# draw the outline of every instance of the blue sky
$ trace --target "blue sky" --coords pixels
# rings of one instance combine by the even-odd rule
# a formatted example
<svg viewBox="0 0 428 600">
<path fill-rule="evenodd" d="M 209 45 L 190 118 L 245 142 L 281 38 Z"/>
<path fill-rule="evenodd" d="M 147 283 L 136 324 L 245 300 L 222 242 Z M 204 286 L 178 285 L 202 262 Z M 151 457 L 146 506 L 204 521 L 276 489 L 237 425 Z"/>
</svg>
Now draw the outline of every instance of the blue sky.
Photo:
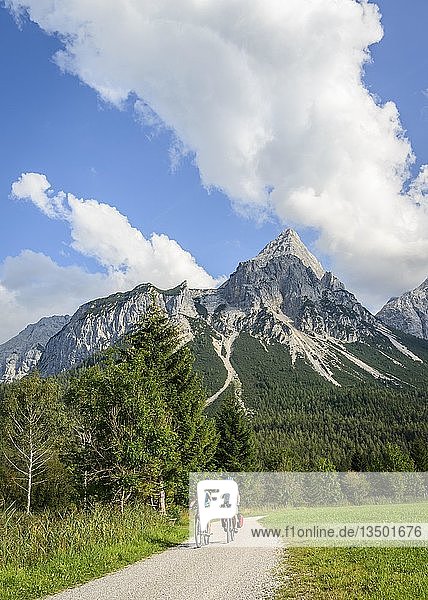
<svg viewBox="0 0 428 600">
<path fill-rule="evenodd" d="M 25 249 L 49 257 L 59 267 L 77 267 L 89 273 L 123 272 L 128 267 L 105 258 L 101 250 L 89 249 L 89 240 L 83 241 L 82 221 L 69 216 L 56 215 L 50 218 L 32 202 L 10 197 L 12 184 L 24 173 L 44 174 L 57 194 L 61 189 L 83 199 L 93 199 L 116 208 L 148 240 L 153 232 L 165 235 L 194 256 L 196 263 L 215 279 L 232 272 L 239 261 L 253 256 L 286 226 L 293 225 L 327 268 L 332 268 L 371 307 L 377 307 L 393 293 L 420 282 L 425 257 L 403 282 L 392 269 L 385 281 L 374 290 L 379 277 L 376 269 L 364 278 L 368 263 L 357 247 L 365 244 L 360 232 L 345 246 L 342 221 L 330 226 L 337 213 L 310 218 L 310 204 L 305 210 L 283 200 L 307 184 L 323 186 L 322 176 L 302 171 L 293 190 L 286 189 L 276 174 L 294 169 L 287 154 L 306 143 L 302 135 L 275 150 L 275 163 L 259 179 L 278 193 L 277 199 L 246 189 L 245 172 L 234 166 L 225 177 L 216 173 L 215 143 L 205 146 L 200 124 L 192 123 L 192 100 L 197 94 L 200 74 L 195 66 L 196 88 L 185 90 L 189 109 L 176 114 L 160 92 L 152 94 L 154 109 L 160 115 L 170 115 L 169 128 L 142 126 L 134 106 L 139 93 L 132 93 L 126 101 L 110 103 L 100 97 L 101 85 L 84 83 L 86 54 L 73 68 L 77 75 L 60 69 L 52 57 L 65 43 L 56 35 L 47 35 L 46 15 L 33 8 L 32 23 L 25 14 L 18 25 L 6 8 L 0 8 L 0 69 L 3 86 L 0 98 L 1 164 L 0 191 L 0 271 L 4 298 L 1 302 L 0 342 L 29 321 L 40 317 L 47 311 L 62 312 L 89 298 L 99 286 L 100 292 L 111 288 L 92 282 L 85 295 L 83 278 L 74 297 L 65 301 L 61 293 L 47 301 L 43 293 L 61 285 L 61 277 L 44 284 L 42 271 L 36 271 L 30 287 L 20 280 L 32 271 L 31 262 L 12 262 Z M 420 166 L 428 163 L 428 80 L 428 39 L 424 28 L 428 20 L 428 4 L 423 0 L 415 0 L 410 4 L 396 0 L 384 0 L 377 3 L 383 16 L 384 40 L 371 46 L 372 63 L 365 65 L 364 84 L 381 105 L 391 99 L 398 107 L 401 122 L 417 158 L 411 170 L 416 177 Z M 182 132 L 190 151 L 173 170 L 169 151 L 177 132 Z M 379 255 L 379 271 L 385 273 L 384 262 L 391 262 L 409 238 L 404 235 L 388 256 Z M 207 137 L 216 138 L 215 109 L 201 116 L 214 122 L 207 125 Z M 248 161 L 250 174 L 273 155 L 259 152 L 256 163 Z M 122 288 L 146 272 L 140 265 L 131 278 L 120 280 Z M 415 233 L 419 245 L 414 251 L 419 257 L 427 239 Z M 353 28 L 352 17 L 339 15 L 341 26 Z M 404 256 L 403 268 L 417 263 L 415 256 Z M 275 138 L 284 130 L 270 117 Z M 190 79 L 186 70 L 177 85 L 185 87 Z M 390 141 L 385 133 L 385 147 L 392 147 L 396 140 Z M 331 22 L 331 38 L 335 35 L 335 23 Z M 170 275 L 164 279 L 168 286 L 174 277 Z M 32 289 L 38 301 L 32 306 Z M 329 23 L 320 25 L 329 34 Z M 292 102 L 288 118 L 293 121 Z M 374 217 L 368 214 L 367 222 L 372 224 Z M 362 216 L 362 231 L 368 231 Z M 235 132 L 232 112 L 230 127 Z M 217 155 L 221 167 L 222 150 Z M 391 152 L 396 160 L 398 148 Z M 345 147 L 349 140 L 339 140 Z"/>
<path fill-rule="evenodd" d="M 166 132 L 150 137 L 135 119 L 130 109 L 119 111 L 98 99 L 96 94 L 72 75 L 61 73 L 52 60 L 52 55 L 61 45 L 56 39 L 43 33 L 37 25 L 25 20 L 20 31 L 10 14 L 4 9 L 0 11 L 1 45 L 1 69 L 4 93 L 0 99 L 2 142 L 1 156 L 2 174 L 0 182 L 1 206 L 1 222 L 6 225 L 0 240 L 0 258 L 19 253 L 25 247 L 49 254 L 61 264 L 84 264 L 91 269 L 97 267 L 81 255 L 67 250 L 68 234 L 66 224 L 49 221 L 33 207 L 8 200 L 12 183 L 23 171 L 46 173 L 53 186 L 87 198 L 94 198 L 113 205 L 129 218 L 130 222 L 148 236 L 154 231 L 166 233 L 197 257 L 199 263 L 215 276 L 227 274 L 234 270 L 239 261 L 252 256 L 281 231 L 281 226 L 275 222 L 259 225 L 236 214 L 226 196 L 216 191 L 207 192 L 201 184 L 198 172 L 188 158 L 172 173 L 169 156 L 170 134 Z"/>
</svg>

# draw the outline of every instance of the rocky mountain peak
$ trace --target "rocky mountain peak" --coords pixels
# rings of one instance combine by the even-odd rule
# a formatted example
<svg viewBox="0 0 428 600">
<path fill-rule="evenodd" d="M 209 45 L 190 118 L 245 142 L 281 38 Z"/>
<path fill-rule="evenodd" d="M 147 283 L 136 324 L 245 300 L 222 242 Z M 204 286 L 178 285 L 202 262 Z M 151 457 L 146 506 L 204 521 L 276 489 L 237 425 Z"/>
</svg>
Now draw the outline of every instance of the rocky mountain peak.
<svg viewBox="0 0 428 600">
<path fill-rule="evenodd" d="M 294 230 L 287 229 L 261 251 L 255 258 L 239 264 L 237 269 L 219 289 L 216 295 L 221 297 L 229 307 L 247 314 L 259 314 L 265 310 L 273 314 L 280 320 L 284 318 L 298 330 L 308 332 L 315 332 L 319 335 L 351 342 L 373 334 L 375 324 L 373 316 L 368 312 L 333 274 L 325 271 L 319 262 L 308 250 Z M 217 314 L 217 321 L 227 314 L 227 310 Z M 216 327 L 221 329 L 221 325 L 216 323 Z"/>
<path fill-rule="evenodd" d="M 7 382 L 24 376 L 37 366 L 39 360 L 49 339 L 57 333 L 70 322 L 70 315 L 59 316 L 45 317 L 34 324 L 29 325 L 15 337 L 0 345 L 0 382 Z"/>
<path fill-rule="evenodd" d="M 301 260 L 304 265 L 311 268 L 318 278 L 321 279 L 325 272 L 322 266 L 313 254 L 309 251 L 296 232 L 292 229 L 287 229 L 282 232 L 272 241 L 266 245 L 263 249 L 253 260 L 258 266 L 264 266 L 273 259 L 288 256 L 294 256 Z"/>
<path fill-rule="evenodd" d="M 405 293 L 399 297 L 391 298 L 379 312 L 377 316 L 386 326 L 394 328 L 424 339 L 428 339 L 428 278 L 415 289 Z"/>
<path fill-rule="evenodd" d="M 316 258 L 311 254 L 294 230 L 286 229 L 254 258 L 240 263 L 229 279 L 216 289 L 189 289 L 185 281 L 173 289 L 161 290 L 149 283 L 141 284 L 134 289 L 91 301 L 80 307 L 72 317 L 56 317 L 47 320 L 48 329 L 43 321 L 35 326 L 34 334 L 30 328 L 0 348 L 0 376 L 6 381 L 22 376 L 37 365 L 42 375 L 52 375 L 76 366 L 120 340 L 142 317 L 154 300 L 180 327 L 184 339 L 195 338 L 197 345 L 211 339 L 212 349 L 224 365 L 229 377 L 234 376 L 230 360 L 234 343 L 243 333 L 259 339 L 266 349 L 272 342 L 287 346 L 293 364 L 302 358 L 318 373 L 333 383 L 339 385 L 334 371 L 348 369 L 350 364 L 376 378 L 390 378 L 352 354 L 352 347 L 346 344 L 363 343 L 375 346 L 381 336 L 386 351 L 397 349 L 415 363 L 422 360 L 396 340 L 393 333 L 360 304 L 357 300 L 333 274 L 325 271 Z M 428 279 L 405 307 L 407 312 L 427 314 L 426 306 Z M 420 337 L 425 336 L 425 322 L 419 321 Z"/>
</svg>

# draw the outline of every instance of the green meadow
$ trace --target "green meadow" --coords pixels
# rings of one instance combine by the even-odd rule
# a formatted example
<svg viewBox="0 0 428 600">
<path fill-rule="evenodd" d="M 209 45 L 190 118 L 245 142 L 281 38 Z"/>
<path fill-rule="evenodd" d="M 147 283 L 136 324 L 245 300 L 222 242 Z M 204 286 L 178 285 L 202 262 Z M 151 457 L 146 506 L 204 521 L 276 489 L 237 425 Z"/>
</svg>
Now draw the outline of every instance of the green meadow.
<svg viewBox="0 0 428 600">
<path fill-rule="evenodd" d="M 295 547 L 284 550 L 284 555 L 277 573 L 281 582 L 276 600 L 294 599 L 323 600 L 426 600 L 428 596 L 428 547 L 351 547 L 347 548 Z M 395 519 L 397 523 L 427 521 L 428 503 L 415 504 L 354 506 L 350 507 L 322 507 L 307 509 L 291 509 L 273 512 L 263 521 L 267 527 L 281 527 L 288 522 L 299 524 L 313 523 L 380 522 L 391 522 Z"/>
<path fill-rule="evenodd" d="M 0 600 L 31 600 L 68 588 L 116 570 L 183 541 L 188 533 L 187 518 L 173 519 L 164 518 L 146 506 L 128 505 L 122 515 L 117 507 L 99 506 L 90 512 L 70 511 L 62 515 L 46 512 L 28 516 L 24 514 L 0 514 Z"/>
<path fill-rule="evenodd" d="M 276 600 L 294 599 L 323 600 L 426 600 L 428 596 L 428 548 L 294 548 L 286 551 L 278 571 L 281 583 Z"/>
</svg>

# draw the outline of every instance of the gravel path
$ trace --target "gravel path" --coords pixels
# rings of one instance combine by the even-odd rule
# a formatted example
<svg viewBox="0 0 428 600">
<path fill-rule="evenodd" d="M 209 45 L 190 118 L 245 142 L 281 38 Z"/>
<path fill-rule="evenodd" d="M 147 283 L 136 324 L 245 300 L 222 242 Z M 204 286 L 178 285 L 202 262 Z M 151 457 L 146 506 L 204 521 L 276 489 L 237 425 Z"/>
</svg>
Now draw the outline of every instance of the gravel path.
<svg viewBox="0 0 428 600">
<path fill-rule="evenodd" d="M 276 584 L 272 571 L 279 558 L 280 548 L 271 543 L 263 547 L 245 547 L 251 539 L 251 527 L 258 524 L 255 518 L 247 518 L 243 529 L 238 533 L 236 540 L 228 545 L 225 544 L 225 535 L 217 522 L 213 524 L 212 543 L 207 547 L 197 549 L 193 543 L 187 543 L 153 556 L 114 573 L 48 598 L 58 600 L 265 600 L 273 597 Z"/>
</svg>

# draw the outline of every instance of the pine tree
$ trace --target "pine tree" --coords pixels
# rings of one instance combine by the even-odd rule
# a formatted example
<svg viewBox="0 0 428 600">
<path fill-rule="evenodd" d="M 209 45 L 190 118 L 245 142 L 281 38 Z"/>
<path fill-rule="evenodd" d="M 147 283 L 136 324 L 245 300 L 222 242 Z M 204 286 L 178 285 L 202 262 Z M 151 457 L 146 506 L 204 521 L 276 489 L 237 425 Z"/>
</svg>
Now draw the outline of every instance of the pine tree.
<svg viewBox="0 0 428 600">
<path fill-rule="evenodd" d="M 166 495 L 183 501 L 188 487 L 188 473 L 193 470 L 202 470 L 208 466 L 216 448 L 216 438 L 213 426 L 204 413 L 206 395 L 193 369 L 193 359 L 189 350 L 182 342 L 179 330 L 154 303 L 140 324 L 98 364 L 84 371 L 74 386 L 73 396 L 78 402 L 82 416 L 79 457 L 80 469 L 97 493 L 107 495 L 113 490 L 122 507 L 129 498 L 136 495 L 158 498 L 160 509 L 164 512 Z"/>
<path fill-rule="evenodd" d="M 216 467 L 220 470 L 231 472 L 246 472 L 254 470 L 256 466 L 256 446 L 255 435 L 248 414 L 235 394 L 231 394 L 223 400 L 219 411 L 216 415 L 216 423 L 219 436 L 219 441 L 215 457 Z"/>
</svg>

